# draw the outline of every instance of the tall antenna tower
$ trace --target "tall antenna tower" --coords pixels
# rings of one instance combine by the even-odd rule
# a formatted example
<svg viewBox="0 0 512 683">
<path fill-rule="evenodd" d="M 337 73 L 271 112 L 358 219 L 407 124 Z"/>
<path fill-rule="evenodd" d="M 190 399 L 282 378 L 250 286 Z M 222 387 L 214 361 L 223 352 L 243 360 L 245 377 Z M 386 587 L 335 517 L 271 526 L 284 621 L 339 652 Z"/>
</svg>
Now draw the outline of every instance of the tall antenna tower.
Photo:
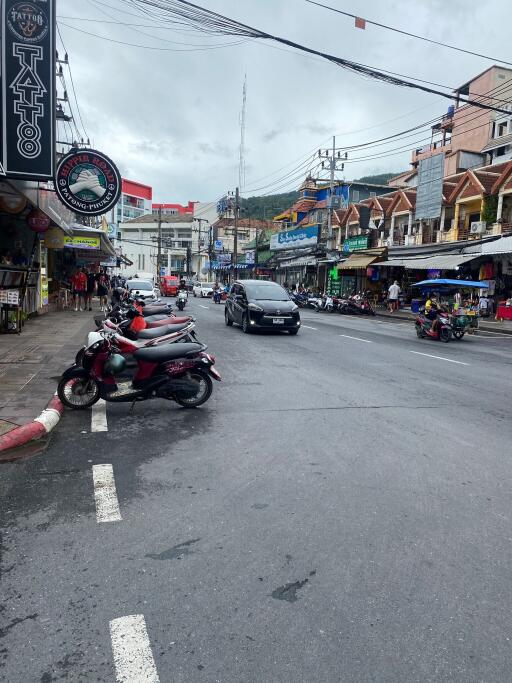
<svg viewBox="0 0 512 683">
<path fill-rule="evenodd" d="M 245 74 L 244 78 L 242 102 L 242 108 L 240 116 L 240 136 L 239 159 L 239 180 L 238 185 L 241 192 L 245 185 L 245 143 L 246 109 L 247 87 L 247 78 Z"/>
</svg>

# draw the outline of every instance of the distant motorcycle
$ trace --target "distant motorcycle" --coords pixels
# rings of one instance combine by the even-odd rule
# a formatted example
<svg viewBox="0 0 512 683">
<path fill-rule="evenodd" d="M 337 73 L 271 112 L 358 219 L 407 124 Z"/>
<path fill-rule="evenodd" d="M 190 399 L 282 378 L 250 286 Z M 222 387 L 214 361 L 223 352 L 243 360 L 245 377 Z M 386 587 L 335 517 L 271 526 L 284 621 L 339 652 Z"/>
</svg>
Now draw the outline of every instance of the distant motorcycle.
<svg viewBox="0 0 512 683">
<path fill-rule="evenodd" d="M 183 290 L 180 290 L 178 294 L 176 302 L 177 308 L 181 311 L 183 311 L 187 302 L 188 298 L 187 292 Z"/>
<path fill-rule="evenodd" d="M 216 289 L 218 290 L 214 290 L 213 295 L 213 300 L 215 304 L 220 304 L 222 299 L 222 294 L 220 289 Z"/>
</svg>

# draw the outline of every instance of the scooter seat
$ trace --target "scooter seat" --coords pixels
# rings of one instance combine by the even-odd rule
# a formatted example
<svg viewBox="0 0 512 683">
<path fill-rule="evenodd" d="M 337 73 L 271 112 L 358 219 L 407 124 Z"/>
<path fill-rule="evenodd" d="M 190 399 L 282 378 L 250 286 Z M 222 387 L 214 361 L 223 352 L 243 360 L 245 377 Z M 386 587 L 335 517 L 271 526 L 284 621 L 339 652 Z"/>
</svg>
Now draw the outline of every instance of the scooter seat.
<svg viewBox="0 0 512 683">
<path fill-rule="evenodd" d="M 142 313 L 144 317 L 149 317 L 155 315 L 165 314 L 169 315 L 171 311 L 171 307 L 166 305 L 162 306 L 147 306 L 143 308 Z"/>
<path fill-rule="evenodd" d="M 187 324 L 168 324 L 170 325 L 151 328 L 147 328 L 139 332 L 136 339 L 144 340 L 153 339 L 164 336 L 174 333 L 178 332 L 187 327 Z"/>
<path fill-rule="evenodd" d="M 187 356 L 198 352 L 202 350 L 202 345 L 195 343 L 177 343 L 175 344 L 162 344 L 162 345 L 139 349 L 133 354 L 135 359 L 151 363 L 159 363 Z"/>
</svg>

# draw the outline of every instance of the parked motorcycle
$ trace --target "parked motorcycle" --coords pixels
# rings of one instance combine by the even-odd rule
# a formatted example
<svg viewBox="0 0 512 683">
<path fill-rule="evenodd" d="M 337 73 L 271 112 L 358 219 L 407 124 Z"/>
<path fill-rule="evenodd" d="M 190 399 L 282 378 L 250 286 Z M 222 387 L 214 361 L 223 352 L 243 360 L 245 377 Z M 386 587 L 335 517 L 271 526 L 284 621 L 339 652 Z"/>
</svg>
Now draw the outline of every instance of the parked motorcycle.
<svg viewBox="0 0 512 683">
<path fill-rule="evenodd" d="M 430 338 L 448 343 L 453 337 L 453 329 L 449 316 L 441 312 L 438 315 L 438 324 L 435 332 L 432 328 L 432 321 L 425 316 L 424 312 L 420 312 L 417 317 L 415 323 L 415 327 L 418 338 Z"/>
<path fill-rule="evenodd" d="M 187 297 L 187 292 L 183 290 L 180 290 L 177 297 L 176 304 L 179 310 L 183 311 L 187 302 L 188 296 Z"/>
<path fill-rule="evenodd" d="M 316 312 L 325 311 L 331 313 L 335 310 L 333 301 L 332 297 L 328 296 L 322 296 L 317 302 L 315 309 Z"/>
<path fill-rule="evenodd" d="M 364 292 L 339 300 L 338 310 L 341 314 L 356 315 L 366 315 L 375 316 L 375 312 L 366 294 Z"/>
<path fill-rule="evenodd" d="M 86 409 L 102 398 L 109 402 L 132 402 L 157 398 L 172 400 L 187 408 L 198 407 L 208 400 L 212 392 L 212 378 L 220 382 L 221 376 L 214 367 L 215 358 L 206 352 L 206 345 L 199 343 L 160 344 L 136 349 L 133 353 L 135 367 L 127 379 L 119 379 L 127 368 L 127 360 L 119 351 L 119 342 L 114 331 L 91 332 L 79 364 L 75 363 L 64 372 L 58 385 L 58 395 L 63 404 L 72 409 Z"/>
</svg>

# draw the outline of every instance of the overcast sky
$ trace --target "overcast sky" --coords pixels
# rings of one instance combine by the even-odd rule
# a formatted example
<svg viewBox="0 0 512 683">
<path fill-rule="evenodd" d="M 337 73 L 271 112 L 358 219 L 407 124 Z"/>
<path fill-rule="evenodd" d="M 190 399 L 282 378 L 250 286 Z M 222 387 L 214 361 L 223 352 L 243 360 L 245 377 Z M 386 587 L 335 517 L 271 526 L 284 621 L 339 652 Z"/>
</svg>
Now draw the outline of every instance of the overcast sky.
<svg viewBox="0 0 512 683">
<path fill-rule="evenodd" d="M 353 145 L 402 131 L 445 112 L 449 100 L 363 78 L 326 62 L 265 41 L 249 41 L 219 49 L 197 50 L 201 47 L 237 42 L 232 38 L 208 38 L 196 32 L 175 32 L 147 18 L 132 16 L 137 11 L 125 0 L 58 0 L 58 19 L 69 56 L 83 120 L 92 144 L 116 161 L 124 177 L 153 185 L 155 201 L 214 200 L 238 184 L 238 154 L 243 80 L 247 74 L 246 170 L 245 195 L 292 190 L 301 182 L 295 179 L 302 169 L 294 170 L 315 148 L 326 145 L 334 133 L 340 146 Z M 365 31 L 354 28 L 354 20 L 298 0 L 195 0 L 199 4 L 266 31 L 354 61 L 455 87 L 492 65 L 490 61 L 438 47 L 368 25 Z M 512 61 L 509 48 L 512 7 L 508 0 L 492 0 L 487 3 L 435 0 L 321 0 L 345 11 L 439 40 Z M 388 157 L 346 164 L 344 175 L 348 180 L 370 173 L 404 170 L 411 156 L 405 152 Z M 113 40 L 181 51 L 154 50 L 117 44 Z M 423 133 L 405 140 L 401 145 L 419 146 Z M 73 30 L 69 26 L 111 39 L 104 40 Z M 380 147 L 360 156 L 380 153 L 392 147 Z"/>
</svg>

